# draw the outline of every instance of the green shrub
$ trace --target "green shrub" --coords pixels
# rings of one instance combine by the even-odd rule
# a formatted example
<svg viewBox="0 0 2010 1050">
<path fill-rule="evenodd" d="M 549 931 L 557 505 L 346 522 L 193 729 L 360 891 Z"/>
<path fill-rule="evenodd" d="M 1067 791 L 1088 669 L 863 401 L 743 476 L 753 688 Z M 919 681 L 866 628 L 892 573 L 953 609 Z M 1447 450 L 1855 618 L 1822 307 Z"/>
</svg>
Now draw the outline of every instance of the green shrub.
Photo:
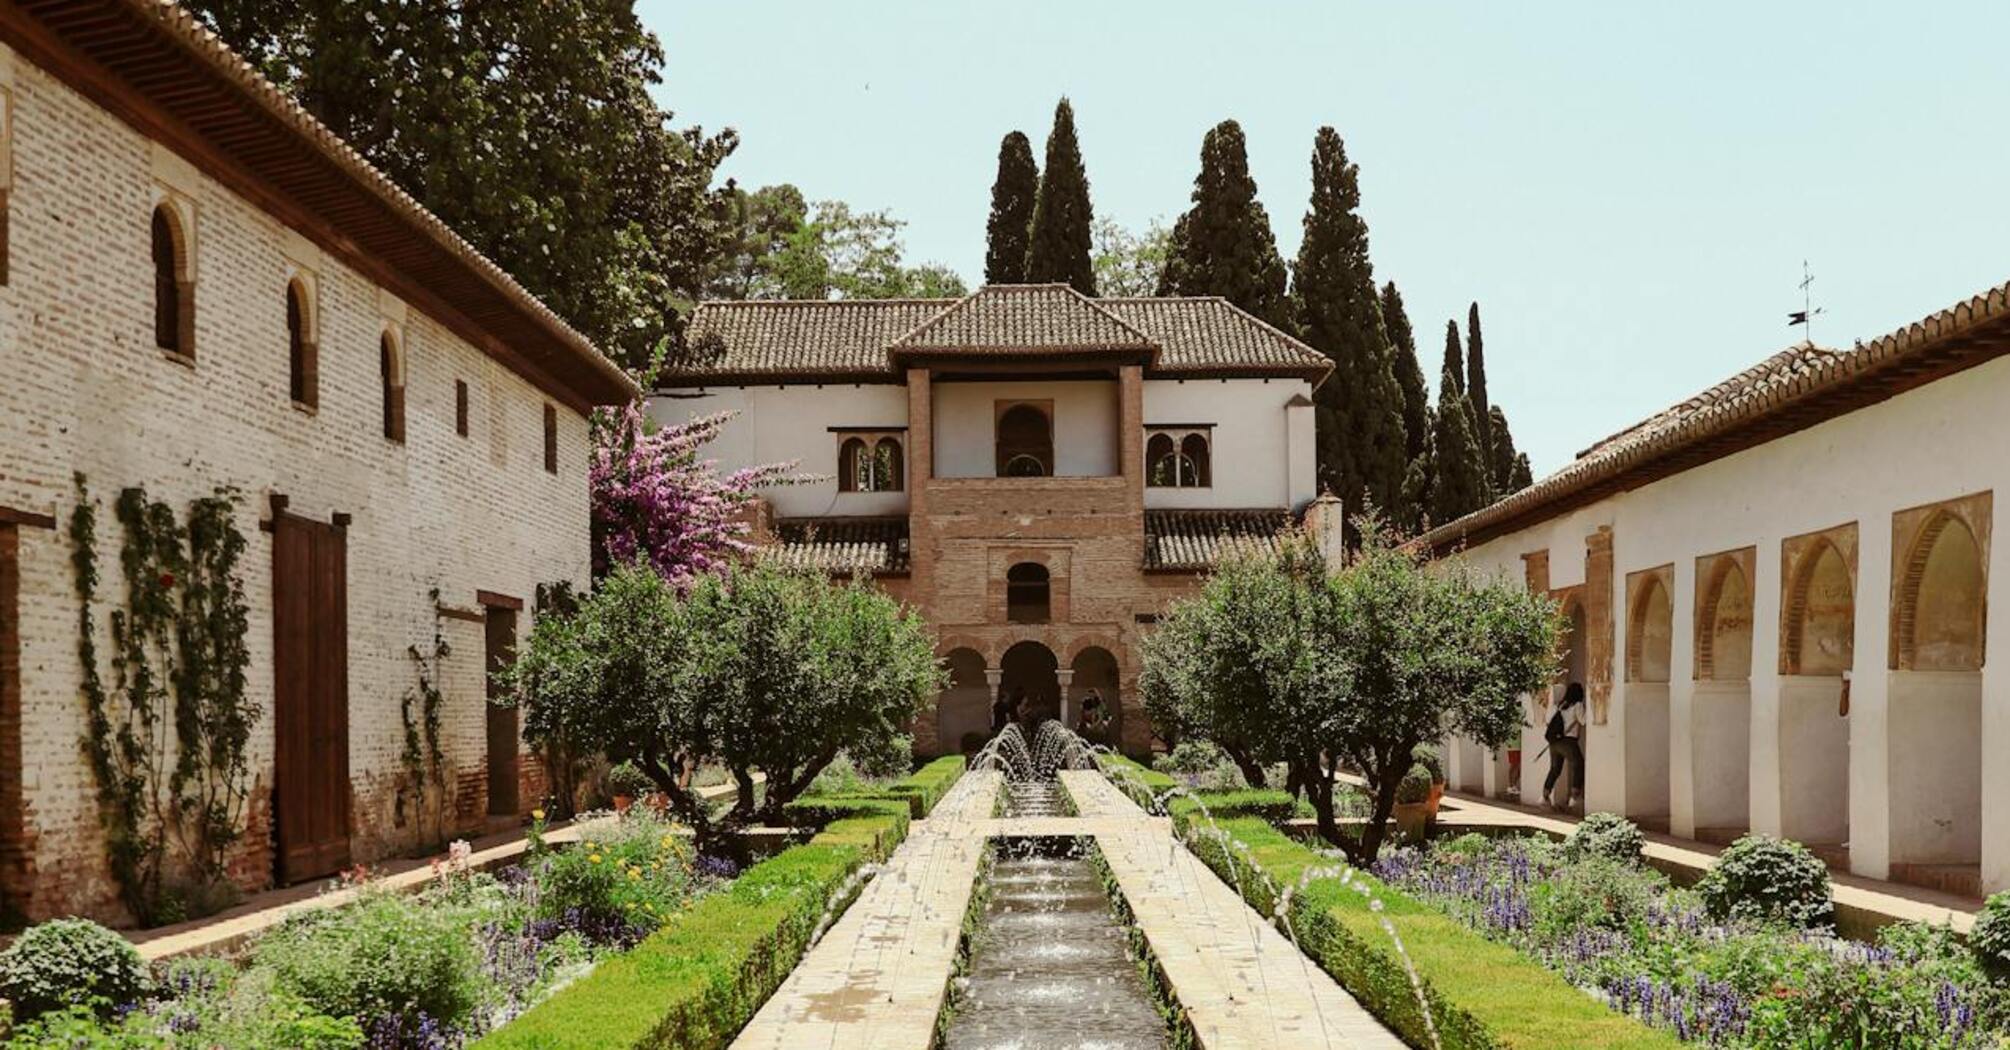
<svg viewBox="0 0 2010 1050">
<path fill-rule="evenodd" d="M 611 795 L 635 798 L 648 794 L 655 789 L 655 785 L 643 771 L 632 762 L 624 761 L 609 768 L 604 780 L 605 788 Z"/>
<path fill-rule="evenodd" d="M 1260 818 L 1274 824 L 1289 820 L 1299 815 L 1301 803 L 1290 794 L 1277 790 L 1246 789 L 1238 791 L 1200 793 L 1193 798 L 1176 798 L 1170 807 L 1176 812 L 1187 810 L 1198 812 L 1203 805 L 1207 813 L 1217 820 L 1232 816 L 1251 816 Z"/>
<path fill-rule="evenodd" d="M 1661 887 L 1659 876 L 1601 854 L 1591 854 L 1559 870 L 1554 876 L 1535 884 L 1530 893 L 1530 913 L 1535 931 L 1546 940 L 1560 940 L 1574 930 L 1588 928 L 1624 929 L 1631 923 L 1645 918 Z"/>
<path fill-rule="evenodd" d="M 1758 834 L 1748 834 L 1727 847 L 1696 887 L 1710 915 L 1718 919 L 1739 919 L 1809 928 L 1827 925 L 1834 919 L 1828 871 L 1823 862 L 1799 843 Z"/>
<path fill-rule="evenodd" d="M 1565 840 L 1564 851 L 1567 860 L 1576 861 L 1592 856 L 1602 856 L 1624 864 L 1640 864 L 1644 854 L 1645 838 L 1639 827 L 1626 818 L 1607 812 L 1598 812 L 1587 815 Z"/>
<path fill-rule="evenodd" d="M 2010 982 L 2010 890 L 1992 895 L 1978 914 L 1968 938 L 1969 945 L 1979 965 L 1995 980 Z"/>
<path fill-rule="evenodd" d="M 1432 853 L 1467 858 L 1472 858 L 1483 854 L 1492 847 L 1492 840 L 1485 834 L 1478 832 L 1468 832 L 1453 838 L 1441 841 L 1432 846 Z"/>
<path fill-rule="evenodd" d="M 252 956 L 252 966 L 271 971 L 275 990 L 295 996 L 318 1012 L 332 1016 L 367 1019 L 397 1014 L 416 1025 L 419 1012 L 444 1023 L 457 1024 L 470 1013 L 477 996 L 477 964 L 469 920 L 461 909 L 386 892 L 373 892 L 347 907 L 297 916 L 260 940 Z"/>
<path fill-rule="evenodd" d="M 653 929 L 680 907 L 693 891 L 692 858 L 689 846 L 668 824 L 631 810 L 630 815 L 606 827 L 590 827 L 589 836 L 573 847 L 543 855 L 535 864 L 539 887 L 537 913 L 540 918 L 557 919 L 572 911 L 599 923 L 622 922 L 646 930 Z"/>
<path fill-rule="evenodd" d="M 1429 742 L 1416 744 L 1412 751 L 1413 763 L 1424 766 L 1429 772 L 1434 783 L 1443 783 L 1446 779 L 1445 771 L 1439 746 Z"/>
<path fill-rule="evenodd" d="M 1400 804 L 1414 804 L 1428 801 L 1434 782 L 1431 771 L 1423 764 L 1413 764 L 1403 777 L 1397 788 L 1395 801 Z"/>
<path fill-rule="evenodd" d="M 898 820 L 904 825 L 911 818 L 912 804 L 907 798 L 887 798 L 868 796 L 807 796 L 788 803 L 784 808 L 784 816 L 792 827 L 823 828 L 836 821 L 859 817 L 882 816 Z"/>
<path fill-rule="evenodd" d="M 136 1002 L 147 993 L 150 983 L 146 966 L 137 950 L 119 934 L 86 919 L 65 917 L 31 927 L 0 955 L 0 997 L 12 1002 L 16 1020 L 33 1020 L 44 1013 L 72 1006 L 86 1006 L 102 1015 L 117 1006 Z"/>
</svg>

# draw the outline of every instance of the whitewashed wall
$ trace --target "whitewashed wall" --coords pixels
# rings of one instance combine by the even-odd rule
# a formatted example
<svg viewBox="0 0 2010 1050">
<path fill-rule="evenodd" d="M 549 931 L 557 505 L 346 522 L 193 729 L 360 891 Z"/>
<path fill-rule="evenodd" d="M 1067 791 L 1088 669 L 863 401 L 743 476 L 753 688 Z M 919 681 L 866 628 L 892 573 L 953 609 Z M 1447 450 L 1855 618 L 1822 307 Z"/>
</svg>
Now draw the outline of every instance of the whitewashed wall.
<svg viewBox="0 0 2010 1050">
<path fill-rule="evenodd" d="M 1464 555 L 1474 564 L 1522 579 L 1522 554 L 1549 549 L 1552 588 L 1583 582 L 1585 538 L 1602 525 L 1613 526 L 1614 655 L 1626 652 L 1625 579 L 1627 573 L 1672 563 L 1675 638 L 1670 686 L 1672 825 L 1678 835 L 1694 830 L 1696 799 L 1711 787 L 1697 782 L 1688 726 L 1695 697 L 1693 633 L 1697 556 L 1755 545 L 1749 789 L 1752 829 L 1778 833 L 1783 823 L 1779 653 L 1782 539 L 1856 521 L 1859 541 L 1847 784 L 1852 868 L 1861 875 L 1887 877 L 1893 853 L 1971 805 L 1917 789 L 1917 781 L 1946 768 L 1981 763 L 1982 878 L 1986 889 L 2010 889 L 2010 677 L 1999 658 L 1982 669 L 1979 735 L 1935 734 L 1944 752 L 1935 760 L 1891 745 L 1894 720 L 1933 719 L 1934 698 L 1903 685 L 1895 707 L 1888 663 L 1893 512 L 2010 485 L 2010 412 L 2010 360 L 2000 359 L 1883 402 L 1483 544 Z M 1607 724 L 1589 729 L 1587 809 L 1627 811 L 1627 682 L 1616 680 Z M 1524 735 L 1523 797 L 1533 799 L 1540 790 L 1541 727 L 1536 725 Z M 1990 608 L 2008 610 L 2004 545 L 1996 542 L 1989 553 Z M 2010 615 L 1996 615 L 1985 627 L 1988 653 L 2010 654 Z M 1504 766 L 1488 770 L 1495 788 Z"/>
<path fill-rule="evenodd" d="M 721 411 L 736 413 L 705 452 L 726 469 L 778 462 L 794 462 L 799 472 L 821 476 L 821 480 L 806 484 L 775 487 L 764 491 L 780 517 L 881 515 L 906 513 L 906 491 L 875 493 L 840 493 L 837 484 L 838 452 L 842 437 L 830 427 L 903 428 L 907 421 L 907 387 L 896 384 L 841 384 L 710 388 L 660 393 L 651 400 L 649 414 L 660 423 L 676 423 Z"/>
<path fill-rule="evenodd" d="M 1300 508 L 1315 496 L 1313 415 L 1309 404 L 1296 409 L 1287 406 L 1296 398 L 1310 398 L 1311 384 L 1295 379 L 1213 379 L 1209 380 L 1150 380 L 1143 384 L 1144 414 L 1147 427 L 1169 424 L 1212 424 L 1211 486 L 1204 488 L 1146 488 L 1147 508 Z"/>
<path fill-rule="evenodd" d="M 996 403 L 1001 401 L 1052 400 L 1055 476 L 1111 476 L 1119 474 L 1117 382 L 1097 381 L 934 383 L 934 463 L 936 477 L 993 477 L 996 473 Z"/>
</svg>

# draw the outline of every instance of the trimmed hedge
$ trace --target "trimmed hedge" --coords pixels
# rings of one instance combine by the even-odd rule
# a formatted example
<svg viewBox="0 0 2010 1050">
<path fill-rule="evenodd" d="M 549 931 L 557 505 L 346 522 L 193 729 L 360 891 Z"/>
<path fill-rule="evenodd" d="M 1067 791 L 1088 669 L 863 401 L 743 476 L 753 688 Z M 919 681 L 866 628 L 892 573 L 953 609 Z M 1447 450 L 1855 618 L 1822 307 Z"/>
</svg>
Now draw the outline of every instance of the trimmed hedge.
<svg viewBox="0 0 2010 1050">
<path fill-rule="evenodd" d="M 894 803 L 905 809 L 913 819 L 926 818 L 966 769 L 963 756 L 949 756 L 933 760 L 911 775 L 876 791 L 837 795 L 807 795 L 783 806 L 792 826 L 819 826 L 837 817 L 854 814 L 860 810 L 859 802 Z"/>
<path fill-rule="evenodd" d="M 1195 798 L 1175 797 L 1170 807 L 1176 819 L 1199 814 L 1203 806 L 1207 813 L 1218 821 L 1237 816 L 1257 817 L 1275 825 L 1302 815 L 1309 815 L 1309 807 L 1285 791 L 1265 789 L 1246 789 L 1234 791 L 1197 793 Z"/>
<path fill-rule="evenodd" d="M 582 979 L 475 1044 L 481 1050 L 566 1050 L 615 1047 L 636 1050 L 711 1050 L 727 1046 L 799 962 L 828 905 L 862 864 L 884 860 L 906 836 L 912 813 L 932 809 L 963 769 L 958 757 L 946 772 L 941 759 L 894 787 L 913 789 L 894 797 L 802 799 L 788 806 L 792 816 L 824 827 L 810 842 L 791 848 L 745 871 L 731 886 L 707 896 L 625 954 L 604 961 Z"/>
<path fill-rule="evenodd" d="M 1438 910 L 1375 882 L 1375 894 L 1419 974 L 1443 1050 L 1542 1050 L 1563 1045 L 1601 1050 L 1678 1050 L 1684 1043 L 1609 1009 L 1517 950 L 1488 940 Z M 1430 1045 L 1422 1011 L 1398 952 L 1365 895 L 1333 878 L 1319 878 L 1293 897 L 1290 918 L 1300 947 L 1397 1034 L 1416 1047 Z M 1196 854 L 1232 886 L 1239 881 L 1244 897 L 1260 914 L 1271 915 L 1275 904 L 1273 887 L 1263 879 L 1246 877 L 1250 857 L 1279 886 L 1296 885 L 1306 869 L 1332 866 L 1333 862 L 1280 832 L 1259 816 L 1219 818 L 1220 828 L 1251 851 L 1231 857 L 1221 841 L 1202 834 L 1191 845 Z M 1231 862 L 1245 876 L 1237 881 L 1228 874 Z M 1192 811 L 1178 820 L 1183 832 Z"/>
</svg>

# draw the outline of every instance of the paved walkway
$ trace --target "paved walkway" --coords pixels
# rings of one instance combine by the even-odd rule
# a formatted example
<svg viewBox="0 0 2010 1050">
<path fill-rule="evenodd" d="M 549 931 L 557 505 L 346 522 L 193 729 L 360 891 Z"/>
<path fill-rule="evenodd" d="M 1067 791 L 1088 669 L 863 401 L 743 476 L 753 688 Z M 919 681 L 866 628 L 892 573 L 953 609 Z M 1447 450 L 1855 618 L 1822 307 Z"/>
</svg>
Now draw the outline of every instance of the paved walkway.
<svg viewBox="0 0 2010 1050">
<path fill-rule="evenodd" d="M 1062 773 L 1079 817 L 992 818 L 1001 779 L 994 773 L 968 773 L 928 819 L 918 822 L 884 869 L 755 1017 L 733 1046 L 744 1050 L 926 1050 L 931 1046 L 986 840 L 992 837 L 1090 837 L 1096 841 L 1160 966 L 1207 1050 L 1395 1050 L 1404 1046 L 1333 980 L 1271 926 L 1175 839 L 1168 820 L 1147 816 L 1098 772 Z"/>
<path fill-rule="evenodd" d="M 913 823 L 909 835 L 857 899 L 809 953 L 731 1045 L 739 1050 L 929 1050 L 956 959 L 962 930 L 985 847 L 985 837 L 973 829 L 989 823 L 1003 779 L 995 772 L 967 772 L 924 820 Z"/>
</svg>

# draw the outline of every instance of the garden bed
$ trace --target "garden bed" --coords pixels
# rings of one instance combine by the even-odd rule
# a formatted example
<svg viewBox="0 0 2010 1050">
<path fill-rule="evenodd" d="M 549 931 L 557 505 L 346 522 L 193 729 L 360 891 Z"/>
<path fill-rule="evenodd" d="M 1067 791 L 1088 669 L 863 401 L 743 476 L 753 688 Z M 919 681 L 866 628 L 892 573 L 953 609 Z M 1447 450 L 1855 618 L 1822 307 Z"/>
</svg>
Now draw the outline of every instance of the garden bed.
<svg viewBox="0 0 2010 1050">
<path fill-rule="evenodd" d="M 1681 1045 L 1675 1038 L 1615 1013 L 1514 948 L 1491 941 L 1439 911 L 1357 874 L 1343 882 L 1336 860 L 1290 838 L 1260 816 L 1233 815 L 1234 805 L 1207 807 L 1215 820 L 1202 831 L 1199 805 L 1177 798 L 1171 808 L 1175 823 L 1193 851 L 1262 915 L 1273 915 L 1281 888 L 1297 885 L 1308 871 L 1326 870 L 1293 894 L 1289 910 L 1290 927 L 1298 946 L 1404 1040 L 1419 1047 L 1470 1048 L 1671 1048 Z M 1133 794 L 1171 790 L 1177 781 L 1120 758 L 1106 758 L 1113 781 Z M 1428 1021 L 1411 980 L 1412 966 L 1430 1010 Z M 1386 918 L 1401 939 L 1400 946 L 1381 925 Z"/>
</svg>

